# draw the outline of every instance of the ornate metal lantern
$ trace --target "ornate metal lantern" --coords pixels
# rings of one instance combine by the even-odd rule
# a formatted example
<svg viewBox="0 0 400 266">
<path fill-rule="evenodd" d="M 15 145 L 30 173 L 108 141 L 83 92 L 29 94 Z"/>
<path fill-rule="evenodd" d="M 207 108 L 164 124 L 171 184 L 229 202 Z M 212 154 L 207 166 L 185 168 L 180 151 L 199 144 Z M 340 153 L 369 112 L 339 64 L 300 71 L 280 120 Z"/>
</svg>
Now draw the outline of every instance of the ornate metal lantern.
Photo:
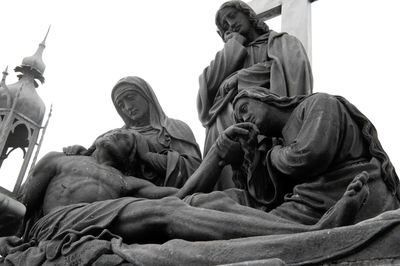
<svg viewBox="0 0 400 266">
<path fill-rule="evenodd" d="M 5 80 L 7 74 L 7 68 L 3 73 L 3 77 L 0 88 L 0 168 L 11 152 L 19 148 L 23 151 L 23 161 L 13 192 L 14 196 L 18 192 L 25 174 L 35 147 L 38 144 L 36 156 L 40 147 L 40 143 L 37 143 L 38 137 L 41 130 L 44 135 L 45 127 L 41 127 L 46 108 L 44 103 L 36 91 L 38 85 L 37 80 L 44 84 L 44 79 L 43 75 L 45 68 L 42 58 L 42 54 L 45 47 L 45 42 L 48 32 L 46 36 L 39 46 L 35 54 L 32 56 L 24 58 L 21 65 L 16 67 L 15 71 L 21 74 L 18 75 L 19 80 L 15 83 L 10 85 L 6 85 Z"/>
</svg>

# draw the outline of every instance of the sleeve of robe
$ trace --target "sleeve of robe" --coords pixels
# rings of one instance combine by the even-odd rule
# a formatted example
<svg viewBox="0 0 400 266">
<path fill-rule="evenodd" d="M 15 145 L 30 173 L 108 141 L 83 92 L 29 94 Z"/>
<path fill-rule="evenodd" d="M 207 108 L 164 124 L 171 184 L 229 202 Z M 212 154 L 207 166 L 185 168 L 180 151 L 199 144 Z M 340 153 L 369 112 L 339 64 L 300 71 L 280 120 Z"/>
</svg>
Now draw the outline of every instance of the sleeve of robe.
<svg viewBox="0 0 400 266">
<path fill-rule="evenodd" d="M 150 162 L 158 173 L 161 173 L 157 179 L 156 184 L 160 186 L 167 186 L 179 188 L 183 186 L 187 179 L 191 176 L 201 163 L 201 153 L 191 129 L 187 124 L 179 120 L 169 118 L 167 126 L 169 133 L 165 132 L 165 138 L 169 140 L 169 148 L 159 152 L 159 153 L 152 157 L 152 162 Z"/>
<path fill-rule="evenodd" d="M 215 59 L 211 62 L 209 66 L 205 68 L 199 79 L 200 86 L 197 98 L 197 108 L 200 120 L 205 127 L 214 115 L 214 110 L 218 109 L 214 107 L 213 110 L 210 110 L 213 106 L 219 87 L 223 80 L 236 71 L 242 66 L 243 62 L 247 55 L 247 52 L 245 47 L 234 39 L 230 39 L 224 46 L 224 48 L 216 54 Z"/>
<path fill-rule="evenodd" d="M 187 180 L 194 172 L 199 166 L 201 162 L 201 155 L 197 152 L 196 147 L 189 143 L 181 141 L 173 140 L 172 143 L 173 150 L 168 151 L 167 156 L 167 169 L 163 186 L 175 187 L 179 188 L 183 186 Z"/>
<path fill-rule="evenodd" d="M 313 80 L 311 66 L 304 48 L 300 41 L 295 37 L 285 33 L 277 33 L 271 30 L 268 41 L 267 58 L 267 62 L 260 62 L 238 71 L 238 88 L 246 88 L 256 86 L 264 87 L 270 89 L 273 93 L 284 96 L 307 95 L 312 92 Z"/>
<path fill-rule="evenodd" d="M 251 66 L 247 68 L 244 68 L 238 71 L 238 88 L 261 87 L 272 89 L 270 86 L 271 62 L 261 62 L 263 63 L 258 63 Z M 279 91 L 271 90 L 275 93 L 281 95 Z M 282 95 L 285 96 L 287 95 Z"/>
<path fill-rule="evenodd" d="M 286 132 L 290 136 L 288 142 L 281 146 L 275 146 L 271 151 L 270 156 L 271 164 L 279 172 L 296 180 L 307 177 L 313 177 L 326 171 L 331 164 L 340 148 L 341 124 L 340 126 L 341 116 L 341 110 L 338 102 L 329 95 L 321 94 L 314 97 L 302 105 L 296 108 L 288 122 L 286 128 Z"/>
<path fill-rule="evenodd" d="M 286 33 L 278 33 L 271 31 L 268 44 L 268 58 L 272 59 L 271 72 L 271 88 L 273 92 L 284 96 L 307 95 L 312 93 L 313 85 L 313 80 L 311 66 L 304 48 L 301 42 L 297 38 Z"/>
</svg>

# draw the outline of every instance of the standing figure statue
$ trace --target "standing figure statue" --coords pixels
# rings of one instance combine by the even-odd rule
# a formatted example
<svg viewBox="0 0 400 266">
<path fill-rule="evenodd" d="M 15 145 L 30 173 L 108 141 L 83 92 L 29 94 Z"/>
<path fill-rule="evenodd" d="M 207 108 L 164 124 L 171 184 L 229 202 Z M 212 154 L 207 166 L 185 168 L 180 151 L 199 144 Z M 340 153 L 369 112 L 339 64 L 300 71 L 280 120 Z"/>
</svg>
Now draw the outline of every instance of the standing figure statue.
<svg viewBox="0 0 400 266">
<path fill-rule="evenodd" d="M 287 96 L 311 94 L 313 81 L 311 67 L 304 47 L 297 38 L 286 33 L 278 33 L 273 31 L 262 21 L 257 18 L 255 13 L 245 2 L 234 0 L 225 3 L 221 6 L 216 15 L 216 24 L 220 35 L 225 43 L 223 49 L 217 53 L 214 60 L 204 70 L 200 77 L 200 86 L 197 101 L 197 107 L 200 121 L 206 129 L 206 135 L 203 154 L 205 156 L 222 131 L 233 124 L 232 111 L 232 106 L 231 102 L 239 89 L 254 86 L 259 86 L 267 88 L 278 95 Z M 227 168 L 220 184 L 220 188 L 232 187 L 232 183 L 227 176 L 232 175 Z"/>
<path fill-rule="evenodd" d="M 201 154 L 198 145 L 192 132 L 188 125 L 181 121 L 167 117 L 161 107 L 153 90 L 148 83 L 139 77 L 131 76 L 120 79 L 113 88 L 111 97 L 117 111 L 125 123 L 124 128 L 128 129 L 132 134 L 136 135 L 136 155 L 128 159 L 132 162 L 124 162 L 125 168 L 124 174 L 128 175 L 132 175 L 148 180 L 157 185 L 164 186 L 181 187 L 187 179 L 197 168 L 201 161 Z M 94 144 L 87 150 L 81 146 L 76 145 L 66 148 L 64 151 L 68 154 L 82 154 L 89 155 L 96 149 Z"/>
</svg>

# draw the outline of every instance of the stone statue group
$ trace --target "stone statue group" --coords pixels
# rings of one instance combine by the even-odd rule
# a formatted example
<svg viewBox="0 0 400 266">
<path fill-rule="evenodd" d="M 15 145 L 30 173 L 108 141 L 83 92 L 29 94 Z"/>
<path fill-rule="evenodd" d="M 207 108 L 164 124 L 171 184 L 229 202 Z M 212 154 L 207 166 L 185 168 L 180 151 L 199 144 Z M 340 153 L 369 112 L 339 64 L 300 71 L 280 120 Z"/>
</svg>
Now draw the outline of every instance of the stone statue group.
<svg viewBox="0 0 400 266">
<path fill-rule="evenodd" d="M 51 152 L 42 158 L 24 184 L 19 200 L 27 207 L 23 221 L 16 219 L 13 227 L 0 238 L 1 261 L 6 265 L 210 265 L 251 261 L 265 265 L 321 263 L 345 258 L 352 261 L 395 258 L 400 252 L 397 244 L 373 257 L 368 249 L 377 249 L 373 240 L 383 238 L 387 243 L 396 242 L 385 233 L 393 232 L 400 221 L 400 215 L 396 211 L 400 204 L 399 180 L 394 168 L 379 141 L 375 127 L 358 109 L 344 98 L 323 93 L 312 93 L 313 81 L 311 67 L 302 44 L 292 35 L 271 31 L 263 21 L 258 20 L 253 10 L 242 1 L 234 0 L 224 3 L 216 13 L 216 25 L 225 45 L 201 74 L 197 103 L 199 118 L 206 130 L 203 158 L 190 128 L 184 122 L 170 118 L 164 113 L 151 86 L 140 77 L 126 77 L 118 81 L 111 93 L 112 100 L 125 125 L 100 135 L 88 149 L 78 144 L 64 148 L 64 152 Z"/>
</svg>

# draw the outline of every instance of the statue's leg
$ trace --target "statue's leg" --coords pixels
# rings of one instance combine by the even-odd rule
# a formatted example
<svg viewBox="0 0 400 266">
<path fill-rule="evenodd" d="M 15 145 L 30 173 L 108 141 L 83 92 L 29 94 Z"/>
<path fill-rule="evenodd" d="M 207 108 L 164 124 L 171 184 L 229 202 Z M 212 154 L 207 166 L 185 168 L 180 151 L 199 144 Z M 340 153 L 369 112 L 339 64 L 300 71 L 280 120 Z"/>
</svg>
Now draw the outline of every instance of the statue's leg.
<svg viewBox="0 0 400 266">
<path fill-rule="evenodd" d="M 170 213 L 176 209 L 186 205 L 183 201 L 175 197 L 168 197 L 160 199 L 145 199 L 138 201 L 134 201 L 124 207 L 110 226 L 109 228 L 111 232 L 120 236 L 123 238 L 125 243 L 156 243 L 168 240 L 167 233 L 167 229 Z"/>
<path fill-rule="evenodd" d="M 265 212 L 263 211 L 240 205 L 226 197 L 225 200 L 220 200 L 218 204 L 212 205 L 220 210 L 193 207 L 175 197 L 169 197 L 158 200 L 144 200 L 133 202 L 124 208 L 113 223 L 110 229 L 113 233 L 117 234 L 123 237 L 125 243 L 159 243 L 171 239 L 178 238 L 188 240 L 214 240 L 284 233 L 294 233 L 308 231 L 309 226 L 294 223 Z M 215 199 L 213 194 L 210 200 Z"/>
<path fill-rule="evenodd" d="M 341 226 L 350 223 L 368 196 L 368 188 L 366 184 L 368 179 L 368 174 L 364 172 L 358 175 L 348 187 L 344 195 L 330 211 L 315 225 L 311 226 L 292 222 L 266 212 L 241 205 L 226 197 L 219 193 L 202 194 L 202 201 L 206 201 L 209 194 L 210 205 L 202 207 L 194 207 L 175 197 L 170 197 L 158 200 L 145 200 L 133 202 L 124 208 L 112 226 L 111 231 L 123 237 L 125 243 L 161 242 L 176 238 L 194 241 L 211 240 L 220 240 L 254 236 L 285 234 L 304 232 Z"/>
<path fill-rule="evenodd" d="M 369 189 L 367 184 L 369 177 L 368 173 L 364 171 L 355 177 L 351 183 L 348 186 L 344 194 L 340 200 L 329 210 L 325 214 L 315 226 L 315 230 L 343 226 L 352 224 L 359 210 L 363 206 L 367 199 L 369 195 Z"/>
</svg>

